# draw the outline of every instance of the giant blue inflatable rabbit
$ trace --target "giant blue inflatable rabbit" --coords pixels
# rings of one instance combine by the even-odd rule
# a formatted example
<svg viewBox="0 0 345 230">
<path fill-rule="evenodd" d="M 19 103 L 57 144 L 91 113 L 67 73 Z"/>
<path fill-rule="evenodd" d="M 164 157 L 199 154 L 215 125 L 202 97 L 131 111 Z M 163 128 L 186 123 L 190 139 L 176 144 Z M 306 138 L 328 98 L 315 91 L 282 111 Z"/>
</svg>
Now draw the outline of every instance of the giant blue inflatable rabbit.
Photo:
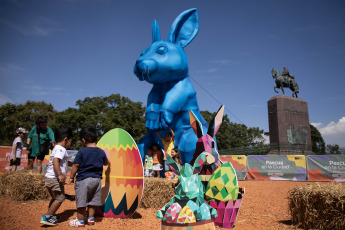
<svg viewBox="0 0 345 230">
<path fill-rule="evenodd" d="M 146 81 L 154 85 L 153 86 L 148 96 L 146 114 L 146 127 L 149 131 L 140 141 L 138 145 L 143 160 L 148 147 L 159 140 L 156 132 L 160 131 L 163 136 L 167 133 L 170 126 L 175 134 L 175 146 L 179 148 L 183 163 L 190 162 L 195 151 L 195 145 L 197 138 L 190 124 L 189 115 L 189 110 L 192 111 L 202 124 L 205 133 L 207 133 L 208 125 L 200 113 L 198 105 L 195 91 L 189 79 L 188 62 L 187 57 L 183 49 L 190 43 L 197 34 L 199 29 L 199 22 L 197 9 L 190 9 L 180 14 L 173 23 L 169 33 L 167 41 L 161 40 L 159 26 L 155 19 L 152 26 L 152 43 L 150 47 L 142 52 L 134 67 L 134 72 L 140 81 Z"/>
</svg>

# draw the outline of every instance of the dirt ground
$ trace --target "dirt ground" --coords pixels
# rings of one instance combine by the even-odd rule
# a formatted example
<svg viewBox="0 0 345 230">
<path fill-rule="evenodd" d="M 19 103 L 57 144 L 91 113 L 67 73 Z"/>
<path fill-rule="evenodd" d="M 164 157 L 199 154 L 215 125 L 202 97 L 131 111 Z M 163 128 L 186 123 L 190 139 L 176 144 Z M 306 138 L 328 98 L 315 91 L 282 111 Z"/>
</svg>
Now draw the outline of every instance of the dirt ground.
<svg viewBox="0 0 345 230">
<path fill-rule="evenodd" d="M 313 182 L 268 181 L 239 181 L 239 185 L 246 189 L 241 208 L 233 229 L 296 229 L 291 224 L 291 218 L 288 210 L 287 195 L 288 191 L 292 188 L 299 185 L 306 185 Z M 14 202 L 5 197 L 0 197 L 0 229 L 39 229 L 44 228 L 71 229 L 68 222 L 76 216 L 76 208 L 74 202 L 66 200 L 57 212 L 61 215 L 58 226 L 52 227 L 43 226 L 39 223 L 41 217 L 47 210 L 49 201 L 32 201 L 21 203 Z M 143 209 L 141 208 L 129 219 L 96 218 L 96 224 L 93 226 L 86 226 L 85 229 L 139 229 L 143 230 L 148 229 L 152 230 L 156 229 L 160 229 L 160 220 L 155 218 L 157 209 Z M 74 189 L 73 185 L 65 185 L 66 194 L 74 194 Z M 216 229 L 224 229 L 218 227 Z"/>
</svg>

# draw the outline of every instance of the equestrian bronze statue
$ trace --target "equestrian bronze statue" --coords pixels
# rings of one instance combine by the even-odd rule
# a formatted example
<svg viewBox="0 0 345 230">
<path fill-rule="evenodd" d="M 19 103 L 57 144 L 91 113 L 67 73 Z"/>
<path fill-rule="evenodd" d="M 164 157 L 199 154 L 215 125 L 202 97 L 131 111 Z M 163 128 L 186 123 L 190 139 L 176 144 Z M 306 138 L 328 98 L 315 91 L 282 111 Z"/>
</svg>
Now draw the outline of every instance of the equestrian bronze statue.
<svg viewBox="0 0 345 230">
<path fill-rule="evenodd" d="M 274 90 L 277 94 L 279 92 L 275 89 L 279 88 L 281 89 L 283 94 L 285 94 L 284 92 L 284 88 L 290 88 L 290 89 L 293 93 L 292 92 L 292 97 L 294 97 L 298 98 L 297 92 L 298 94 L 299 92 L 299 88 L 297 83 L 293 75 L 290 75 L 288 70 L 285 66 L 284 68 L 282 76 L 279 71 L 273 68 L 272 69 L 272 76 L 275 80 L 276 85 L 274 86 Z"/>
</svg>

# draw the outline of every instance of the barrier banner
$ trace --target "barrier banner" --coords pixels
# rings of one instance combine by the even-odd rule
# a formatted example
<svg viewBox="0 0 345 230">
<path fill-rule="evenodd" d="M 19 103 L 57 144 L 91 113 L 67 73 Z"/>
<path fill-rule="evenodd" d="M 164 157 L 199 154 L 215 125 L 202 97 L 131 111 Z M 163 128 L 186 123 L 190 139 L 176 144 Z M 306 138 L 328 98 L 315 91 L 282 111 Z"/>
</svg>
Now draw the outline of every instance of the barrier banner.
<svg viewBox="0 0 345 230">
<path fill-rule="evenodd" d="M 10 167 L 10 156 L 12 149 L 12 147 L 6 146 L 0 146 L 0 174 L 2 174 L 9 171 Z M 23 148 L 22 154 L 21 157 L 21 163 L 18 167 L 17 165 L 17 170 L 22 170 L 27 168 L 27 162 L 28 160 L 26 152 L 26 148 Z"/>
<path fill-rule="evenodd" d="M 236 174 L 238 180 L 242 180 L 246 179 L 247 171 L 246 156 L 244 155 L 220 155 L 220 159 L 223 163 L 230 162 L 235 170 Z"/>
<path fill-rule="evenodd" d="M 307 164 L 308 170 L 307 168 L 308 180 L 311 181 L 328 181 L 345 182 L 345 155 L 309 155 L 311 156 L 307 156 Z"/>
<path fill-rule="evenodd" d="M 307 180 L 306 160 L 304 155 L 278 155 L 280 156 L 272 155 L 264 155 L 266 156 L 258 155 L 248 155 L 247 158 L 247 179 L 280 180 L 304 181 Z"/>
</svg>

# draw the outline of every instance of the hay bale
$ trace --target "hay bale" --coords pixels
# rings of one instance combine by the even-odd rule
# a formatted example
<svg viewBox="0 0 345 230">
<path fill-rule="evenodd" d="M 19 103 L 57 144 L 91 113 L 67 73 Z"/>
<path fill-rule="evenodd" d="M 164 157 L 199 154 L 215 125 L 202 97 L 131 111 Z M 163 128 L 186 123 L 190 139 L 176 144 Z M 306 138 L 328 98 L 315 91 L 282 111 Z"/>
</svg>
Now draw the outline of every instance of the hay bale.
<svg viewBox="0 0 345 230">
<path fill-rule="evenodd" d="M 37 200 L 41 200 L 50 198 L 49 193 L 44 184 L 44 175 L 39 173 L 35 170 L 21 170 L 23 171 L 10 172 L 6 173 L 1 177 L 0 186 L 0 194 L 11 197 L 12 200 L 17 201 Z"/>
<path fill-rule="evenodd" d="M 293 224 L 306 229 L 345 229 L 345 185 L 342 183 L 323 184 L 315 183 L 304 186 L 298 186 L 290 190 L 288 193 L 289 208 L 292 216 L 292 220 Z"/>
<path fill-rule="evenodd" d="M 165 204 L 169 202 L 171 198 L 175 195 L 175 191 L 172 187 L 172 185 L 173 181 L 165 179 L 159 178 L 155 178 L 145 177 L 144 180 L 144 190 L 142 199 L 139 207 L 144 208 L 149 208 L 158 209 L 162 208 Z"/>
</svg>

